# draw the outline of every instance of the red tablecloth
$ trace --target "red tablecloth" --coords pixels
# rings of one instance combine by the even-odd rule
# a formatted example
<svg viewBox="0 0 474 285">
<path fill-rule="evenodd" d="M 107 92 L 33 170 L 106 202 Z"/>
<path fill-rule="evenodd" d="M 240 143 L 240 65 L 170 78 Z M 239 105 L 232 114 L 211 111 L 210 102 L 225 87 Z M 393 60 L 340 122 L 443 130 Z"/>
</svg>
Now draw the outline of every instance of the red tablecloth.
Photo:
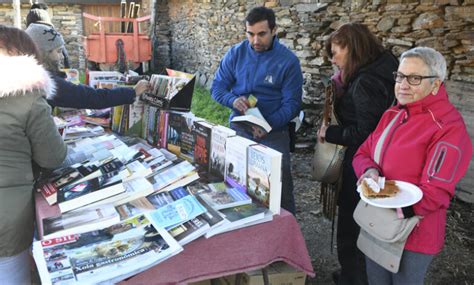
<svg viewBox="0 0 474 285">
<path fill-rule="evenodd" d="M 275 216 L 272 221 L 218 235 L 208 239 L 202 238 L 196 240 L 185 246 L 183 251 L 177 255 L 155 266 L 120 283 L 121 284 L 175 284 L 199 281 L 262 268 L 276 261 L 283 261 L 311 276 L 315 276 L 302 233 L 294 216 L 283 209 L 281 215 Z M 51 216 L 59 213 L 59 208 L 55 206 L 49 206 L 40 193 L 36 193 L 36 215 L 40 237 L 42 233 L 42 218 Z"/>
</svg>

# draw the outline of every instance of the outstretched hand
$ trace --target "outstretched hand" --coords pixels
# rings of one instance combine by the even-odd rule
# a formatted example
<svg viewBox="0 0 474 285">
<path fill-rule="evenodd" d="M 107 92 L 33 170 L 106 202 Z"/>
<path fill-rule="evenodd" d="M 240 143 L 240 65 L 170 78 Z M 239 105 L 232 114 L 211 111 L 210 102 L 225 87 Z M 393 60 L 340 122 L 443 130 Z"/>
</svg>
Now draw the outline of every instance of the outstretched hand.
<svg viewBox="0 0 474 285">
<path fill-rule="evenodd" d="M 151 89 L 151 85 L 150 85 L 149 81 L 142 79 L 134 86 L 134 91 L 135 89 L 136 96 L 140 96 L 143 93 L 150 90 Z"/>
</svg>

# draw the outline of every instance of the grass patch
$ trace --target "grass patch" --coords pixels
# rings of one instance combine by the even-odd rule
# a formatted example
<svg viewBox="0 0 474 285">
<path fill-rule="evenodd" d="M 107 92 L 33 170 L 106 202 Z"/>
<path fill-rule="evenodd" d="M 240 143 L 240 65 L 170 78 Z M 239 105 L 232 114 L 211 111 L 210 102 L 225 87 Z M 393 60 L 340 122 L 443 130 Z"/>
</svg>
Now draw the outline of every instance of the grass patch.
<svg viewBox="0 0 474 285">
<path fill-rule="evenodd" d="M 229 108 L 223 106 L 213 100 L 210 94 L 210 91 L 201 87 L 195 86 L 194 92 L 192 101 L 191 112 L 197 116 L 203 118 L 212 123 L 225 126 L 228 126 L 228 119 L 231 112 Z"/>
</svg>

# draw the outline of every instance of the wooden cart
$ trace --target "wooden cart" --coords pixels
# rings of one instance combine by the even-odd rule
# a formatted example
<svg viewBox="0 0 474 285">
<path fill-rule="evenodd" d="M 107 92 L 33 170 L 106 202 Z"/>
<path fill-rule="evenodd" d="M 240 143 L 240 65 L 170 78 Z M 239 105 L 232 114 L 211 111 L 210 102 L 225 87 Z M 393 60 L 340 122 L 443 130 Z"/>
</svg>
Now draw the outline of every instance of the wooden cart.
<svg viewBox="0 0 474 285">
<path fill-rule="evenodd" d="M 138 18 L 101 17 L 85 13 L 83 13 L 84 18 L 96 21 L 99 28 L 99 33 L 93 33 L 87 36 L 84 40 L 86 59 L 100 64 L 113 64 L 117 63 L 119 51 L 118 53 L 117 43 L 123 43 L 123 48 L 127 62 L 139 63 L 148 61 L 152 58 L 150 37 L 149 36 L 139 32 L 139 23 L 150 20 L 151 16 L 146 16 Z M 133 25 L 133 33 L 106 33 L 102 25 L 106 22 L 131 22 Z"/>
</svg>

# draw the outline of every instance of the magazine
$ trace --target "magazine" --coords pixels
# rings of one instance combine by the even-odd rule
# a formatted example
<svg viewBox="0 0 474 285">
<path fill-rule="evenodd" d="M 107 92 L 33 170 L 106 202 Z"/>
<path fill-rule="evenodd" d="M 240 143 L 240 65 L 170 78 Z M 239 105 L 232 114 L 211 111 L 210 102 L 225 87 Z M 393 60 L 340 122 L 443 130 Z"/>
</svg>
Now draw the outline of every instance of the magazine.
<svg viewBox="0 0 474 285">
<path fill-rule="evenodd" d="M 163 229 L 154 225 L 144 214 L 124 221 L 104 229 L 85 233 L 66 236 L 34 242 L 33 247 L 33 254 L 41 280 L 42 284 L 90 284 L 106 281 L 114 283 L 122 280 L 133 274 L 141 272 L 181 251 L 182 247 Z"/>
</svg>

